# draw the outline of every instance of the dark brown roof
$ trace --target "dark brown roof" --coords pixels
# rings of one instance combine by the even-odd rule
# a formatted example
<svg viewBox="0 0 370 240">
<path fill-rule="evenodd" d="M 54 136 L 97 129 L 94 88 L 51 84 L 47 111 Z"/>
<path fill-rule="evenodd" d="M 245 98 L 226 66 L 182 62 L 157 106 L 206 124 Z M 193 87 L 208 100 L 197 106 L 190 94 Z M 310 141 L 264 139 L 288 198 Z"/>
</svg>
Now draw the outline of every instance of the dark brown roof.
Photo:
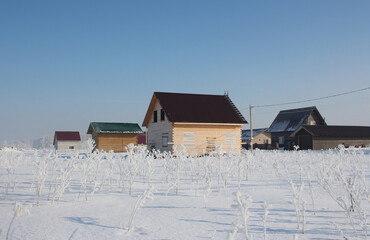
<svg viewBox="0 0 370 240">
<path fill-rule="evenodd" d="M 313 136 L 330 137 L 370 137 L 370 127 L 366 126 L 327 126 L 307 125 L 303 125 L 300 129 L 295 132 L 297 133 L 302 129 L 306 130 L 307 132 Z"/>
<path fill-rule="evenodd" d="M 247 122 L 227 95 L 214 95 L 192 94 L 175 93 L 155 92 L 154 93 L 151 104 L 153 106 L 153 101 L 158 100 L 167 117 L 170 122 L 180 122 L 203 123 L 230 123 L 243 124 Z M 148 113 L 142 125 L 146 126 L 149 120 L 148 118 L 151 114 L 151 106 L 149 106 Z"/>
<path fill-rule="evenodd" d="M 54 146 L 56 140 L 59 141 L 79 141 L 81 140 L 79 132 L 75 131 L 55 131 L 54 140 Z"/>
</svg>

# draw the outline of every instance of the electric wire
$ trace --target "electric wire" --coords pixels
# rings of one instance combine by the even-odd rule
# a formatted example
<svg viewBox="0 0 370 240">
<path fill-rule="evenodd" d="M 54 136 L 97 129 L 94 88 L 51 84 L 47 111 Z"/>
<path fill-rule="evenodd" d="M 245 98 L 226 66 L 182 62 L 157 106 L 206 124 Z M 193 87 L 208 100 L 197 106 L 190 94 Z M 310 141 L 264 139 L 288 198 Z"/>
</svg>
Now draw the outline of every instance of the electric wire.
<svg viewBox="0 0 370 240">
<path fill-rule="evenodd" d="M 370 89 L 370 85 L 369 87 L 364 88 L 346 92 L 341 93 L 327 96 L 323 97 L 309 99 L 297 101 L 281 103 L 274 104 L 256 105 L 252 105 L 253 108 L 257 108 L 268 107 L 278 106 L 294 104 L 303 103 L 308 102 L 321 100 L 331 98 L 337 97 L 341 96 L 355 93 L 368 90 Z M 241 110 L 244 110 L 250 107 L 244 107 L 246 108 L 241 108 Z"/>
</svg>

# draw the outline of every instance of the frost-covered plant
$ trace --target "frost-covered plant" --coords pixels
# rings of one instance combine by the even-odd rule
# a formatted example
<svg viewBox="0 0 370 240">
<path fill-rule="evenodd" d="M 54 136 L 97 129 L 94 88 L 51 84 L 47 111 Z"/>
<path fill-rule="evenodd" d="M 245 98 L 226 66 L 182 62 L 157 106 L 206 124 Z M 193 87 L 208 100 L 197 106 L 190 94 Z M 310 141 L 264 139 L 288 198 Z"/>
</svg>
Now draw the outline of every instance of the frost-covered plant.
<svg viewBox="0 0 370 240">
<path fill-rule="evenodd" d="M 0 168 L 2 168 L 6 169 L 7 175 L 7 180 L 5 184 L 5 193 L 7 197 L 7 195 L 9 191 L 10 186 L 13 184 L 13 191 L 15 190 L 16 180 L 15 171 L 19 164 L 20 160 L 23 156 L 23 152 L 10 148 L 4 148 L 0 153 Z"/>
<path fill-rule="evenodd" d="M 301 211 L 302 193 L 304 186 L 303 182 L 300 186 L 295 186 L 295 185 L 291 180 L 290 183 L 293 195 L 293 201 L 295 208 L 297 220 L 297 228 L 300 229 L 300 221 L 302 212 Z"/>
<path fill-rule="evenodd" d="M 241 225 L 239 224 L 233 225 L 233 227 L 231 230 L 227 230 L 228 234 L 228 240 L 234 240 L 237 233 L 239 229 L 240 227 L 241 229 Z"/>
<path fill-rule="evenodd" d="M 249 239 L 248 230 L 248 219 L 250 215 L 249 208 L 252 202 L 252 198 L 250 196 L 246 197 L 243 197 L 240 192 L 239 190 L 238 192 L 237 192 L 233 194 L 236 198 L 232 207 L 240 210 L 240 213 L 243 221 L 244 231 L 245 235 L 247 240 Z"/>
<path fill-rule="evenodd" d="M 187 157 L 188 159 L 188 154 L 184 145 L 181 145 L 180 148 L 178 146 L 174 146 L 174 150 L 175 156 L 171 155 L 170 156 L 169 161 L 170 159 L 170 164 L 172 164 L 172 168 L 174 172 L 174 181 L 170 186 L 167 192 L 167 194 L 173 189 L 175 188 L 176 190 L 176 195 L 178 195 L 179 184 L 180 180 L 180 171 L 182 167 L 184 162 L 186 162 Z"/>
<path fill-rule="evenodd" d="M 79 157 L 78 160 L 79 164 L 79 168 L 82 172 L 82 175 L 80 181 L 80 188 L 78 196 L 79 199 L 82 192 L 83 192 L 86 201 L 88 200 L 87 196 L 89 188 L 92 196 L 98 188 L 99 183 L 98 182 L 98 175 L 100 170 L 102 159 L 104 156 L 103 152 L 102 152 L 98 150 L 94 150 L 94 151 L 90 153 L 89 151 L 86 156 L 87 157 Z M 92 138 L 89 142 L 93 143 L 93 142 Z M 89 146 L 92 148 L 93 144 L 92 146 Z"/>
<path fill-rule="evenodd" d="M 263 205 L 262 203 L 262 206 L 264 210 L 264 215 L 262 217 L 264 229 L 264 240 L 267 240 L 267 219 L 269 212 L 269 207 L 270 207 L 268 203 L 265 201 Z"/>
<path fill-rule="evenodd" d="M 206 180 L 206 188 L 205 188 L 203 197 L 205 204 L 205 208 L 207 208 L 208 199 L 211 192 L 212 192 L 211 187 L 211 181 L 208 177 Z"/>
<path fill-rule="evenodd" d="M 153 192 L 154 194 L 154 190 L 155 191 L 153 187 L 152 186 L 143 193 L 144 194 L 139 196 L 137 201 L 136 202 L 132 212 L 127 226 L 127 230 L 129 231 L 131 230 L 133 226 L 133 222 L 135 217 L 137 214 L 139 210 L 145 203 L 146 199 L 153 199 L 154 197 Z"/>
<path fill-rule="evenodd" d="M 136 146 L 132 144 L 129 144 L 126 148 L 127 153 L 128 167 L 129 186 L 129 191 L 130 197 L 132 194 L 132 189 L 134 182 L 134 181 L 137 176 L 139 172 L 139 163 L 140 159 L 136 153 Z"/>
<path fill-rule="evenodd" d="M 72 175 L 74 168 L 74 162 L 75 162 L 73 158 L 70 159 L 66 159 L 64 162 L 64 166 L 61 166 L 59 170 L 58 171 L 59 174 L 56 179 L 55 183 L 55 187 L 54 194 L 52 200 L 52 205 L 56 199 L 58 205 L 61 198 L 64 193 L 66 188 L 70 185 Z"/>
<path fill-rule="evenodd" d="M 45 182 L 47 175 L 47 171 L 48 159 L 53 157 L 53 153 L 51 151 L 49 154 L 48 158 L 42 157 L 44 156 L 39 155 L 37 150 L 35 150 L 34 157 L 34 164 L 36 172 L 35 171 L 36 188 L 37 202 L 37 206 L 39 206 L 40 199 Z"/>
<path fill-rule="evenodd" d="M 15 219 L 23 214 L 29 215 L 29 208 L 27 206 L 23 206 L 21 203 L 17 202 L 15 202 L 14 209 L 14 214 L 12 219 L 10 223 L 7 231 L 6 238 L 7 240 L 10 239 L 10 231 L 14 223 Z"/>
</svg>

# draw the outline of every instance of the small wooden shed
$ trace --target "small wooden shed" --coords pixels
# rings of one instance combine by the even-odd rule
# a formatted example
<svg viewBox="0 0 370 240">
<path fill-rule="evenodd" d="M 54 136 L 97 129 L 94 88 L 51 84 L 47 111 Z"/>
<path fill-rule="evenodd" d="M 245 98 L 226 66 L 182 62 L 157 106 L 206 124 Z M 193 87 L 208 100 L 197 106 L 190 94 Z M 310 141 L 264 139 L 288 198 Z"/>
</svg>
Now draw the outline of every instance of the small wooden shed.
<svg viewBox="0 0 370 240">
<path fill-rule="evenodd" d="M 81 142 L 80 133 L 76 131 L 55 131 L 53 144 L 56 150 L 79 150 L 80 148 Z"/>
<path fill-rule="evenodd" d="M 115 152 L 125 152 L 126 150 L 125 148 L 129 143 L 138 144 L 138 134 L 144 133 L 140 127 L 137 123 L 121 123 L 99 122 L 91 122 L 88 129 L 87 134 L 91 134 L 94 141 L 95 141 L 97 149 L 107 151 L 113 150 Z"/>
<path fill-rule="evenodd" d="M 347 147 L 350 146 L 364 147 L 370 145 L 370 127 L 362 126 L 323 126 L 307 125 L 303 125 L 293 134 L 296 140 L 296 144 L 302 149 L 311 149 L 316 150 L 337 148 L 339 144 L 341 144 Z"/>
</svg>

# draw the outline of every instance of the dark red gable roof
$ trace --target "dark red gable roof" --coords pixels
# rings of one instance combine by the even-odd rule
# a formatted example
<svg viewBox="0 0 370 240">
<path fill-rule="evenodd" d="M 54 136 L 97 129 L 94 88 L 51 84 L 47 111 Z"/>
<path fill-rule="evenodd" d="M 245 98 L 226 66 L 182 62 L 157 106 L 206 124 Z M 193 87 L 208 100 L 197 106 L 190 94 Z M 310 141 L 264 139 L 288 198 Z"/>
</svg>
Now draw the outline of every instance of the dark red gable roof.
<svg viewBox="0 0 370 240">
<path fill-rule="evenodd" d="M 55 131 L 55 140 L 62 141 L 79 141 L 81 140 L 79 132 L 73 131 Z"/>
<path fill-rule="evenodd" d="M 181 122 L 204 123 L 230 123 L 243 124 L 247 122 L 227 95 L 211 95 L 193 94 L 173 93 L 155 92 L 154 94 L 165 112 L 170 122 Z"/>
</svg>

